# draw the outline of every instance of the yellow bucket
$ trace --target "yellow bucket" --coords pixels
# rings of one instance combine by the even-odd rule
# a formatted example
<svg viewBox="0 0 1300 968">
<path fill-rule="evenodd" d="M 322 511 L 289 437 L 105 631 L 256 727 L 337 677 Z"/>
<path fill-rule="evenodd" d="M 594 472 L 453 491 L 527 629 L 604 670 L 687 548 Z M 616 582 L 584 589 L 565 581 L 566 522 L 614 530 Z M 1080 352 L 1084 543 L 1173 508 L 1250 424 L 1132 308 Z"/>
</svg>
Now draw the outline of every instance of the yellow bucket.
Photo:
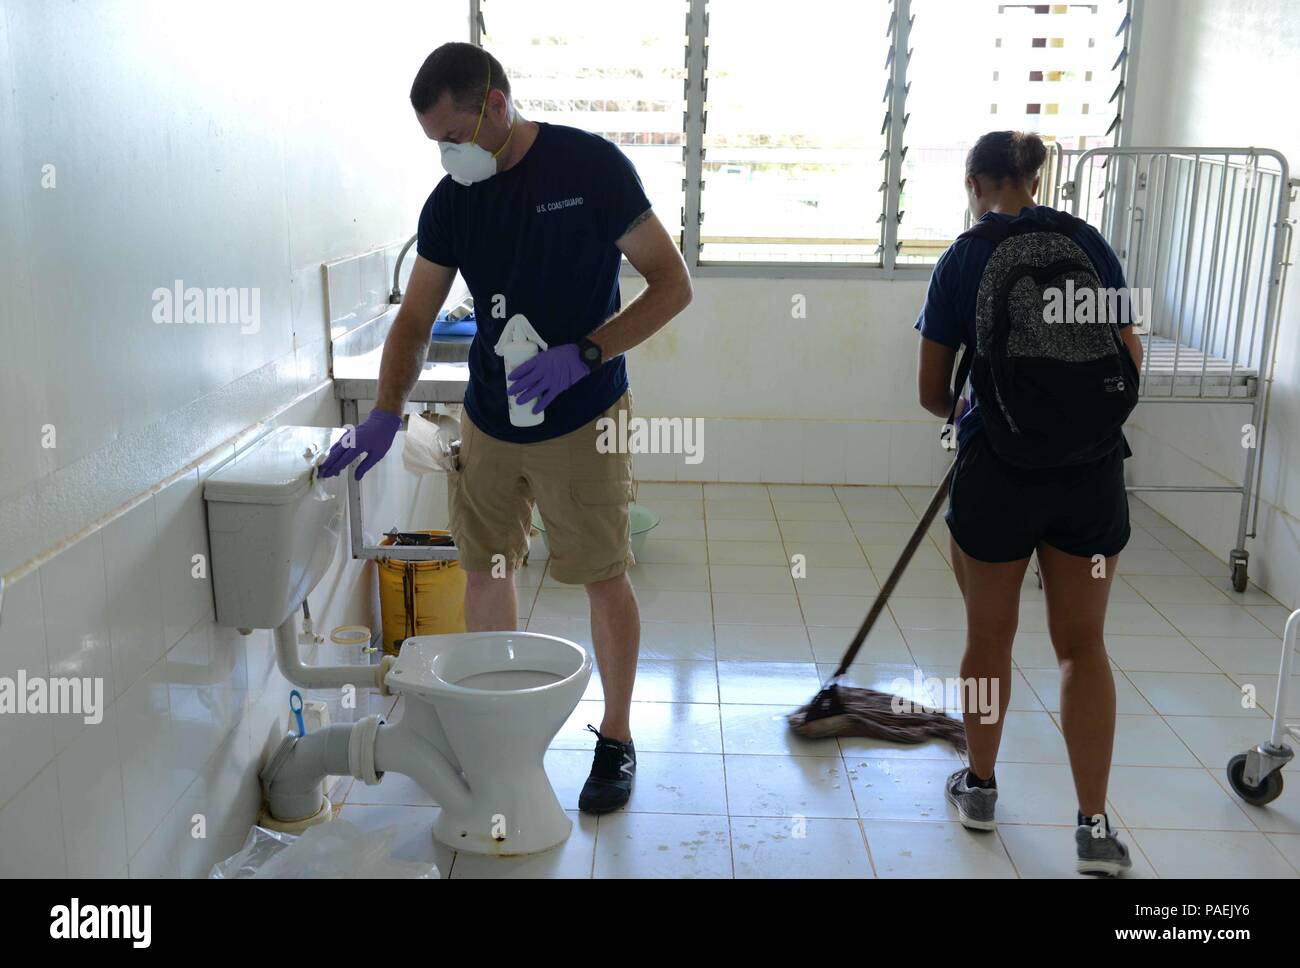
<svg viewBox="0 0 1300 968">
<path fill-rule="evenodd" d="M 385 654 L 396 655 L 404 641 L 411 636 L 466 632 L 464 614 L 465 574 L 457 561 L 404 561 L 392 559 L 379 559 L 378 566 L 382 627 L 382 643 Z M 418 531 L 423 534 L 448 535 L 447 531 Z M 390 545 L 393 539 L 385 537 L 381 544 Z"/>
</svg>

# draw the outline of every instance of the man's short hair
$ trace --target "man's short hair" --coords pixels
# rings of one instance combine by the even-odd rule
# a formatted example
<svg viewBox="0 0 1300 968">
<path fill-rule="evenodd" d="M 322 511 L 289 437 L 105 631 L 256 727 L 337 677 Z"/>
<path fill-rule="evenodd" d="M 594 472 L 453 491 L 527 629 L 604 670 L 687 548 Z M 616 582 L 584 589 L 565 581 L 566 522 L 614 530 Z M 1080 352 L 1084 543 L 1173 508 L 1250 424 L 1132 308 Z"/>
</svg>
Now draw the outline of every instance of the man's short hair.
<svg viewBox="0 0 1300 968">
<path fill-rule="evenodd" d="M 449 92 L 454 106 L 461 111 L 478 111 L 489 88 L 502 91 L 509 99 L 510 85 L 504 69 L 498 60 L 484 49 L 465 42 L 451 42 L 440 46 L 428 56 L 417 73 L 410 92 L 411 103 L 417 114 L 424 114 L 440 100 L 444 92 Z"/>
</svg>

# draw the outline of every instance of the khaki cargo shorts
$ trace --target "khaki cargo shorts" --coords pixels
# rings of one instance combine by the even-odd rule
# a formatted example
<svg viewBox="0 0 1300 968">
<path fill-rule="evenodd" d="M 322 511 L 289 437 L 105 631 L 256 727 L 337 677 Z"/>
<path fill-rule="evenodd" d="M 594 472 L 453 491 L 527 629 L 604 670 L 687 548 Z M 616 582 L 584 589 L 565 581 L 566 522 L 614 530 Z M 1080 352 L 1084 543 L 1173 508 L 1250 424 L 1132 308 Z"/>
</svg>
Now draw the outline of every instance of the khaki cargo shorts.
<svg viewBox="0 0 1300 968">
<path fill-rule="evenodd" d="M 598 422 L 602 416 L 617 420 L 619 410 L 631 410 L 630 390 L 595 420 L 568 434 L 538 443 L 505 442 L 484 433 L 462 412 L 459 469 L 449 472 L 449 526 L 458 548 L 460 565 L 468 571 L 492 571 L 495 565 L 517 570 L 526 555 L 534 500 L 540 511 L 550 555 L 550 572 L 560 583 L 587 584 L 619 576 L 632 564 L 629 505 L 634 496 L 631 454 L 597 451 Z"/>
</svg>

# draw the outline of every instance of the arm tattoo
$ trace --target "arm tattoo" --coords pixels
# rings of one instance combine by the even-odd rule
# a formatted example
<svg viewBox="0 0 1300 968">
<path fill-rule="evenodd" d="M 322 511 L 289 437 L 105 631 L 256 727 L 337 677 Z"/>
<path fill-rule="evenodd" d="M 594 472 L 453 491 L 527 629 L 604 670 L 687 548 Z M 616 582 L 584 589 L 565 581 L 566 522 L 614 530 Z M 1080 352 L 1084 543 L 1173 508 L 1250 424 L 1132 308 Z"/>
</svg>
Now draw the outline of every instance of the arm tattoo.
<svg viewBox="0 0 1300 968">
<path fill-rule="evenodd" d="M 648 209 L 631 221 L 623 234 L 625 236 L 645 222 L 653 215 L 653 209 Z"/>
</svg>

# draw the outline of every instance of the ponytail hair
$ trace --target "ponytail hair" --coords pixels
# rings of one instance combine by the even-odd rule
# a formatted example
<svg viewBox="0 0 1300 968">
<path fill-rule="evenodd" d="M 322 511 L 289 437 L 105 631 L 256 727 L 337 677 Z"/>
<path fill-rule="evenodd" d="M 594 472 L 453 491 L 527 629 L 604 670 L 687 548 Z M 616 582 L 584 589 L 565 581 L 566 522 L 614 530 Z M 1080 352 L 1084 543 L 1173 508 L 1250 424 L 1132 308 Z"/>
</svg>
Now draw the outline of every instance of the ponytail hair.
<svg viewBox="0 0 1300 968">
<path fill-rule="evenodd" d="M 1011 183 L 1029 185 L 1037 175 L 1047 158 L 1047 148 L 1040 136 L 1031 132 L 1009 131 L 995 131 L 983 135 L 969 151 L 966 160 L 966 177 L 982 176 L 999 185 L 1010 179 Z"/>
</svg>

